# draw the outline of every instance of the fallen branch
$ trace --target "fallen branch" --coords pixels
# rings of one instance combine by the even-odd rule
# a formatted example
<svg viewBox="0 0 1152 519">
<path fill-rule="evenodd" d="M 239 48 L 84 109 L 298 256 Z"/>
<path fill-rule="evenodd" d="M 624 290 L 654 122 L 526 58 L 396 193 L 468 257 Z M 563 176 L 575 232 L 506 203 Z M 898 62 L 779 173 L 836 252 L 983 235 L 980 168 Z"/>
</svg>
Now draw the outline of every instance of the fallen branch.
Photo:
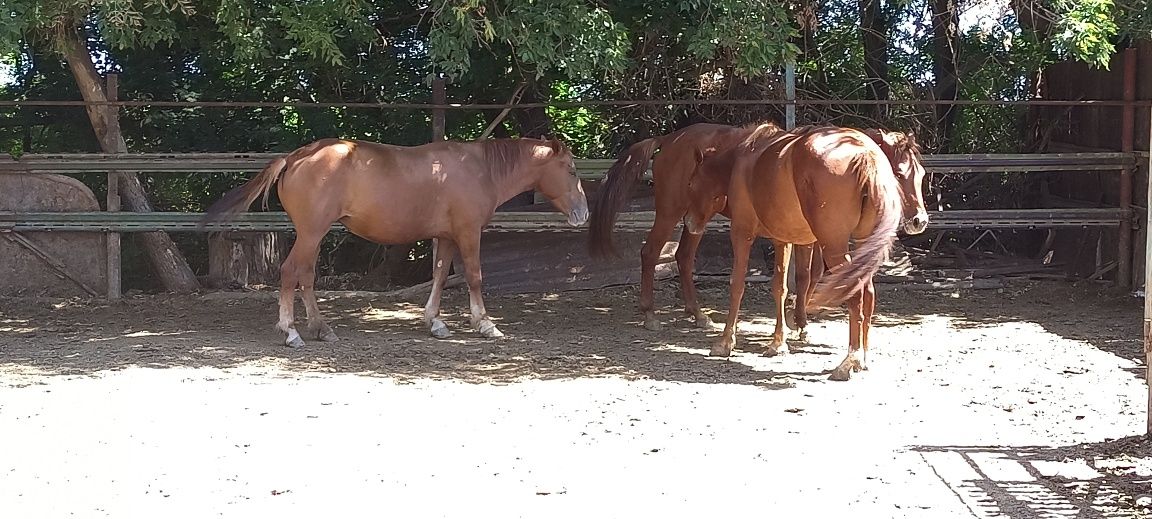
<svg viewBox="0 0 1152 519">
<path fill-rule="evenodd" d="M 505 107 L 479 136 L 476 140 L 480 140 L 488 138 L 494 130 L 507 116 L 510 113 L 511 107 Z M 507 104 L 510 105 L 518 103 L 527 84 L 526 82 L 521 82 L 517 89 L 513 93 Z"/>
<path fill-rule="evenodd" d="M 430 280 L 419 284 L 391 291 L 376 294 L 377 297 L 384 297 L 405 298 L 430 292 L 433 282 L 434 281 Z M 446 280 L 444 284 L 445 289 L 456 287 L 464 283 L 464 277 L 460 274 L 451 274 Z"/>
</svg>

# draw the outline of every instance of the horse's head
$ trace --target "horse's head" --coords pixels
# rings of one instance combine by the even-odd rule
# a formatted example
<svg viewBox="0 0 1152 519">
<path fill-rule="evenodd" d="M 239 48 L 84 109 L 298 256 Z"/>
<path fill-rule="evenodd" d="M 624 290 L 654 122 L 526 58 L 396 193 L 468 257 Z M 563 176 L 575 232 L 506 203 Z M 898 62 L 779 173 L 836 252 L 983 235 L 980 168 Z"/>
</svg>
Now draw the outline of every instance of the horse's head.
<svg viewBox="0 0 1152 519">
<path fill-rule="evenodd" d="M 718 156 L 716 149 L 711 147 L 704 150 L 695 150 L 696 165 L 688 184 L 689 207 L 684 219 L 684 224 L 689 233 L 698 235 L 704 232 L 707 224 L 715 215 L 723 210 L 727 204 L 728 176 L 731 166 L 731 161 L 722 156 Z"/>
<path fill-rule="evenodd" d="M 921 153 L 912 133 L 891 132 L 881 129 L 869 129 L 864 132 L 879 145 L 891 163 L 900 188 L 903 208 L 903 231 L 908 234 L 920 234 L 926 229 L 929 219 L 925 206 L 922 188 L 925 171 L 921 163 Z"/>
<path fill-rule="evenodd" d="M 580 181 L 575 175 L 575 167 L 573 157 L 569 148 L 557 139 L 553 138 L 533 147 L 534 166 L 539 173 L 534 189 L 547 197 L 557 209 L 568 217 L 568 223 L 574 227 L 579 227 L 587 221 L 589 216 L 589 209 L 586 197 Z"/>
</svg>

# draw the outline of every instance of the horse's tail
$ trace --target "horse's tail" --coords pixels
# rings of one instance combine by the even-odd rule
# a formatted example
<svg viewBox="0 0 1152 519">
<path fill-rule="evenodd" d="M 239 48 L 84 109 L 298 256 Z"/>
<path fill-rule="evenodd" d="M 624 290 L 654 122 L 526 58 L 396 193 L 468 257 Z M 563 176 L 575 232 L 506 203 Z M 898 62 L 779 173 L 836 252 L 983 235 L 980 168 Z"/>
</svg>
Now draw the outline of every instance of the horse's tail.
<svg viewBox="0 0 1152 519">
<path fill-rule="evenodd" d="M 809 308 L 836 306 L 865 287 L 886 260 L 892 248 L 901 216 L 900 193 L 894 174 L 890 170 L 891 166 L 886 157 L 878 149 L 873 152 L 869 146 L 868 151 L 856 155 L 849 167 L 860 181 L 862 190 L 877 210 L 878 221 L 870 234 L 852 251 L 851 260 L 826 272 L 815 288 Z"/>
<path fill-rule="evenodd" d="M 200 222 L 199 227 L 203 227 L 206 223 L 230 220 L 235 214 L 247 209 L 259 196 L 263 195 L 262 207 L 266 210 L 270 190 L 287 166 L 290 155 L 274 159 L 258 174 L 246 183 L 225 193 L 220 199 L 209 207 Z"/>
<path fill-rule="evenodd" d="M 660 145 L 660 138 L 656 137 L 641 141 L 629 147 L 610 168 L 606 174 L 605 180 L 599 190 L 599 195 L 590 215 L 589 250 L 593 258 L 602 258 L 617 254 L 611 235 L 618 214 L 625 206 L 635 185 L 647 169 L 652 156 Z"/>
</svg>

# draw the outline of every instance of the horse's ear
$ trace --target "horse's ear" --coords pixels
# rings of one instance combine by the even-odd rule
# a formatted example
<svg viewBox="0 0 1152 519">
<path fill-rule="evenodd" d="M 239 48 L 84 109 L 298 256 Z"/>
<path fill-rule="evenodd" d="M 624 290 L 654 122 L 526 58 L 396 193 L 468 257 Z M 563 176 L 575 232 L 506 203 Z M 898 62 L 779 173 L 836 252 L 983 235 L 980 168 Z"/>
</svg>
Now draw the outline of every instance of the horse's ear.
<svg viewBox="0 0 1152 519">
<path fill-rule="evenodd" d="M 553 135 L 549 137 L 549 145 L 555 154 L 561 154 L 564 150 L 564 144 Z"/>
<path fill-rule="evenodd" d="M 879 145 L 884 145 L 886 142 L 885 136 L 886 132 L 884 130 L 876 128 L 869 128 L 862 130 L 865 134 Z"/>
</svg>

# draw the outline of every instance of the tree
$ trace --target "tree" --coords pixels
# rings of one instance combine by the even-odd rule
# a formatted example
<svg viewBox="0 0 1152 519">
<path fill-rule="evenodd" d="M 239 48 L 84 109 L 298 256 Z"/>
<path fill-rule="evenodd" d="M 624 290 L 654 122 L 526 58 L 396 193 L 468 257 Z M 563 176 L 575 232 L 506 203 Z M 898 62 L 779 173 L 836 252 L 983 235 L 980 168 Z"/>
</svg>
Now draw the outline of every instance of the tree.
<svg viewBox="0 0 1152 519">
<path fill-rule="evenodd" d="M 159 43 L 174 41 L 189 19 L 207 11 L 218 20 L 221 35 L 231 43 L 236 57 L 250 61 L 268 56 L 268 42 L 260 37 L 267 18 L 256 20 L 251 17 L 253 9 L 249 2 L 238 0 L 221 0 L 217 3 L 205 2 L 200 12 L 190 0 L 11 0 L 7 4 L 9 16 L 0 17 L 0 50 L 8 61 L 26 51 L 27 46 L 45 43 L 67 63 L 83 99 L 90 102 L 108 102 L 108 95 L 94 60 L 95 51 L 107 52 L 137 47 L 151 48 Z M 371 34 L 363 3 L 326 0 L 299 3 L 286 1 L 270 5 L 282 33 L 304 52 L 325 62 L 340 64 L 344 57 L 335 41 L 342 27 L 351 28 L 350 34 L 362 38 Z M 144 248 L 165 289 L 180 292 L 196 290 L 199 285 L 185 258 L 165 232 L 141 233 Z M 124 153 L 128 149 L 119 125 L 116 108 L 105 105 L 87 105 L 88 118 L 101 148 L 105 153 Z M 119 174 L 120 194 L 128 209 L 139 212 L 152 211 L 151 204 L 137 176 L 131 173 Z"/>
<path fill-rule="evenodd" d="M 959 90 L 959 78 L 957 70 L 958 50 L 960 44 L 959 17 L 956 0 L 931 0 L 932 8 L 932 22 L 933 76 L 935 80 L 935 99 L 943 101 L 956 101 Z M 951 148 L 952 131 L 958 110 L 957 105 L 941 104 L 935 106 L 935 120 L 940 152 L 947 153 Z"/>
<path fill-rule="evenodd" d="M 859 0 L 861 35 L 863 49 L 866 84 L 865 94 L 867 99 L 880 100 L 889 100 L 889 95 L 888 44 L 891 22 L 891 17 L 880 0 Z M 871 111 L 876 120 L 885 120 L 888 111 L 886 105 L 877 105 Z"/>
</svg>

